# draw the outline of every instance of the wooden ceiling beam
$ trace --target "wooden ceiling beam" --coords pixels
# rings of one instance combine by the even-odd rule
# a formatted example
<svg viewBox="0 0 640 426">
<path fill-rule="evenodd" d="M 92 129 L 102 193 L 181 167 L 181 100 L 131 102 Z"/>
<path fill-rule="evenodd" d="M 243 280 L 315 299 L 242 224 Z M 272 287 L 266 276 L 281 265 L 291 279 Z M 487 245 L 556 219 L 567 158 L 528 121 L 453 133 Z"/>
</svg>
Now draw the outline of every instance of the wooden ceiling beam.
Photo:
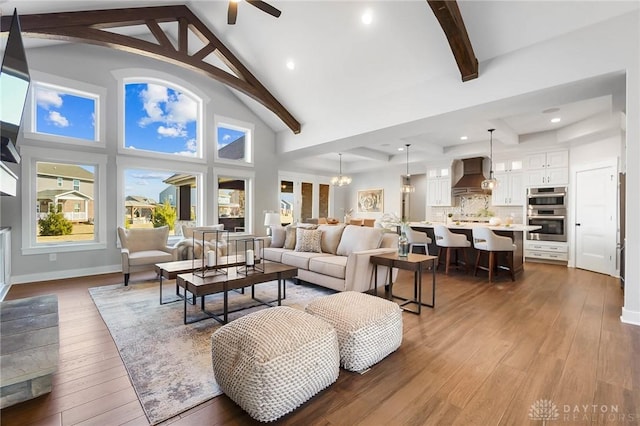
<svg viewBox="0 0 640 426">
<path fill-rule="evenodd" d="M 469 39 L 459 8 L 455 0 L 427 0 L 434 14 L 438 20 L 446 36 L 462 77 L 462 82 L 467 81 L 478 77 L 478 62 Z"/>
<path fill-rule="evenodd" d="M 186 5 L 149 7 L 23 15 L 20 16 L 22 33 L 31 36 L 89 43 L 147 56 L 202 73 L 235 89 L 249 96 L 273 112 L 296 134 L 300 133 L 301 125 L 285 107 L 279 102 L 241 62 Z M 104 29 L 119 28 L 139 25 L 145 25 L 159 43 L 149 42 L 138 38 L 115 33 Z M 178 22 L 177 50 L 160 25 L 166 22 Z M 206 45 L 192 55 L 188 54 L 188 36 L 190 30 Z M 234 74 L 228 72 L 204 61 L 208 53 L 215 53 Z M 1 29 L 9 28 L 11 16 L 1 17 Z"/>
</svg>

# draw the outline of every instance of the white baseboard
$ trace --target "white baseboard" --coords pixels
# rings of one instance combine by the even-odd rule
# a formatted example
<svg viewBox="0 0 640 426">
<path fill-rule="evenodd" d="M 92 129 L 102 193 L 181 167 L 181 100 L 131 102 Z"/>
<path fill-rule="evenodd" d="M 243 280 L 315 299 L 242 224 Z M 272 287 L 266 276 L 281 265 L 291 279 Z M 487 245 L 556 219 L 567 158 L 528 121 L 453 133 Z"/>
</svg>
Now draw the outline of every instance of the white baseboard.
<svg viewBox="0 0 640 426">
<path fill-rule="evenodd" d="M 621 322 L 638 326 L 640 326 L 640 312 L 638 311 L 633 311 L 626 309 L 623 307 L 622 309 Z"/>
<path fill-rule="evenodd" d="M 122 272 L 122 267 L 121 263 L 116 265 L 110 265 L 97 267 L 77 269 L 57 271 L 42 272 L 31 274 L 27 274 L 16 276 L 15 275 L 11 277 L 11 284 L 21 284 L 42 281 L 79 277 L 84 276 L 105 274 L 109 273 Z"/>
</svg>

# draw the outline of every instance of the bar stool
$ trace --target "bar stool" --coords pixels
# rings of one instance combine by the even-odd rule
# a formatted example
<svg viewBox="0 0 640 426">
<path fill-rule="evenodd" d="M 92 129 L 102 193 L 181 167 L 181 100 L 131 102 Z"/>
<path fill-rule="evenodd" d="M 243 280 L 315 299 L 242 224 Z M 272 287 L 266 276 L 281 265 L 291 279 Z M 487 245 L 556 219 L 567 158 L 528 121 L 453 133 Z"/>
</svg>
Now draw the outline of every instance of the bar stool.
<svg viewBox="0 0 640 426">
<path fill-rule="evenodd" d="M 424 254 L 428 255 L 429 253 L 428 248 L 428 244 L 432 244 L 432 241 L 425 232 L 416 231 L 410 228 L 409 227 L 407 235 L 409 246 L 409 252 L 413 254 L 413 247 L 422 247 L 424 250 Z"/>
<path fill-rule="evenodd" d="M 456 265 L 458 265 L 458 252 L 461 250 L 464 258 L 465 274 L 467 271 L 467 265 L 469 264 L 465 248 L 472 246 L 465 235 L 453 233 L 444 225 L 434 225 L 434 233 L 436 241 L 436 245 L 439 247 L 438 256 L 438 266 L 439 268 L 442 253 L 445 249 L 445 274 L 448 274 L 449 270 L 450 260 L 452 251 L 456 252 Z"/>
<path fill-rule="evenodd" d="M 496 273 L 499 268 L 506 269 L 510 271 L 512 281 L 515 281 L 513 266 L 514 252 L 517 247 L 509 237 L 496 235 L 491 229 L 484 227 L 477 227 L 472 229 L 474 247 L 477 251 L 477 256 L 475 265 L 474 276 L 477 276 L 478 269 L 487 270 L 489 274 L 489 281 L 492 283 L 495 269 Z M 480 265 L 480 259 L 483 252 L 488 252 L 488 264 L 486 268 Z M 502 252 L 506 253 L 507 267 L 499 265 L 498 256 Z"/>
</svg>

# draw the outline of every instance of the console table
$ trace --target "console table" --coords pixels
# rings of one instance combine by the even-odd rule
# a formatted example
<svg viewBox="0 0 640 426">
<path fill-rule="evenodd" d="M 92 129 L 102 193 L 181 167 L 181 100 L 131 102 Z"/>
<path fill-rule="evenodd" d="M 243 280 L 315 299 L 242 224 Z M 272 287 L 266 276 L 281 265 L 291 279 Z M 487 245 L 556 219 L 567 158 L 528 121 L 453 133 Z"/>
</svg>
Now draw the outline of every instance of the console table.
<svg viewBox="0 0 640 426">
<path fill-rule="evenodd" d="M 398 253 L 386 253 L 388 254 L 375 255 L 371 256 L 370 260 L 374 265 L 374 279 L 375 291 L 377 295 L 377 271 L 378 265 L 389 267 L 389 282 L 388 280 L 389 292 L 389 300 L 398 299 L 404 300 L 399 306 L 405 311 L 416 314 L 420 314 L 422 306 L 433 308 L 435 307 L 436 274 L 435 273 L 437 256 L 426 255 L 410 253 L 405 257 L 398 256 Z M 393 295 L 392 268 L 396 268 L 414 272 L 414 297 L 410 299 Z M 432 297 L 430 305 L 422 302 L 422 273 L 428 266 L 431 262 L 432 270 Z M 415 304 L 417 308 L 413 310 L 405 308 L 409 304 Z"/>
</svg>

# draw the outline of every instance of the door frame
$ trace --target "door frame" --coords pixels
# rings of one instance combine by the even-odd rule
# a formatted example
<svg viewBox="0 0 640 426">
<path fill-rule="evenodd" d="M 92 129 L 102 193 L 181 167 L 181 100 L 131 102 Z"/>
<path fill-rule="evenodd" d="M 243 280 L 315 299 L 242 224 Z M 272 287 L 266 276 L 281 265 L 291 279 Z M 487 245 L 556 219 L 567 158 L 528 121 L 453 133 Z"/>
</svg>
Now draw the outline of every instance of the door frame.
<svg viewBox="0 0 640 426">
<path fill-rule="evenodd" d="M 577 245 L 575 229 L 577 202 L 577 177 L 578 173 L 601 168 L 613 167 L 615 182 L 616 201 L 619 200 L 618 187 L 618 174 L 620 169 L 619 160 L 616 156 L 601 161 L 573 166 L 570 173 L 571 177 L 569 186 L 570 190 L 569 197 L 569 204 L 571 207 L 568 212 L 567 225 L 567 241 L 570 241 L 569 254 L 569 261 L 567 266 L 576 268 Z M 619 225 L 618 221 L 619 213 L 619 206 L 617 201 L 613 213 L 616 218 L 617 233 L 619 233 Z M 618 262 L 616 260 L 614 269 L 610 271 L 612 277 L 619 273 L 617 269 Z M 616 242 L 620 238 L 616 234 Z M 616 256 L 618 256 L 618 252 L 616 249 Z"/>
</svg>

